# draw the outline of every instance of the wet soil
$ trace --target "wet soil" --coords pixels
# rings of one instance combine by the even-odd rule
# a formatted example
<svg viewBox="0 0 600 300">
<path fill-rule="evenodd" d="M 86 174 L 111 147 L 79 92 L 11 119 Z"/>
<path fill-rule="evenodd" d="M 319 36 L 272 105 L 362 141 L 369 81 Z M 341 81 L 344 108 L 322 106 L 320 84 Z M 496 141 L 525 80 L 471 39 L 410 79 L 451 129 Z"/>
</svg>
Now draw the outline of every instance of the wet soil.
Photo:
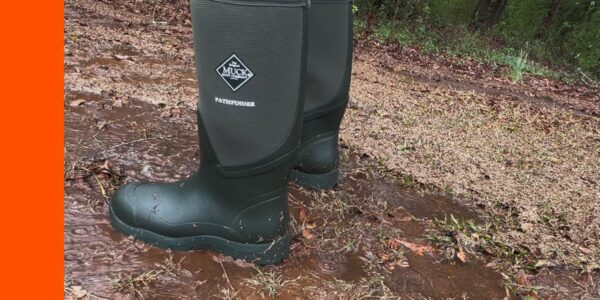
<svg viewBox="0 0 600 300">
<path fill-rule="evenodd" d="M 600 109 L 595 107 L 591 108 L 588 106 L 579 106 L 559 101 L 548 95 L 530 95 L 524 91 L 500 85 L 486 87 L 478 83 L 473 82 L 456 80 L 443 76 L 436 75 L 428 76 L 406 70 L 401 70 L 396 73 L 432 87 L 444 86 L 455 90 L 472 91 L 477 93 L 484 94 L 494 97 L 502 97 L 514 102 L 526 102 L 539 107 L 560 109 L 568 111 L 578 116 L 600 117 Z"/>
<path fill-rule="evenodd" d="M 370 40 L 360 40 L 355 42 L 355 49 L 369 53 L 371 57 L 377 57 L 377 64 L 384 70 L 401 75 L 422 84 L 434 87 L 441 87 L 468 91 L 506 98 L 514 102 L 525 102 L 541 108 L 555 108 L 564 110 L 579 116 L 600 117 L 600 94 L 597 86 L 589 86 L 579 83 L 566 83 L 556 79 L 546 78 L 531 74 L 526 74 L 521 82 L 514 82 L 507 78 L 507 66 L 491 66 L 479 63 L 473 60 L 465 60 L 439 55 L 429 55 L 411 48 L 404 48 L 397 45 L 382 45 Z"/>
<path fill-rule="evenodd" d="M 369 152 L 359 148 L 349 139 L 343 142 L 342 179 L 333 191 L 314 191 L 291 185 L 289 197 L 294 237 L 289 258 L 281 265 L 261 268 L 208 251 L 179 252 L 159 249 L 120 235 L 109 224 L 106 210 L 111 195 L 118 186 L 133 180 L 173 181 L 189 175 L 197 168 L 198 151 L 194 110 L 196 97 L 190 27 L 185 14 L 179 14 L 181 7 L 155 7 L 147 2 L 65 1 L 65 297 L 69 298 L 224 299 L 240 298 L 329 299 L 388 298 L 431 299 L 459 298 L 480 299 L 503 299 L 510 288 L 511 297 L 536 295 L 544 299 L 582 298 L 600 294 L 598 273 L 580 273 L 580 269 L 544 268 L 529 271 L 523 280 L 513 280 L 514 270 L 509 270 L 494 257 L 470 252 L 464 262 L 431 242 L 432 224 L 451 215 L 460 220 L 471 220 L 478 225 L 491 222 L 482 211 L 439 193 L 421 189 L 418 185 L 403 185 Z M 386 76 L 398 76 L 416 84 L 408 91 L 420 100 L 437 89 L 472 90 L 504 105 L 503 100 L 528 102 L 536 106 L 560 109 L 594 120 L 598 115 L 599 93 L 584 87 L 574 87 L 534 78 L 525 78 L 526 84 L 539 81 L 533 88 L 487 77 L 485 70 L 470 66 L 456 66 L 423 58 L 418 53 L 394 52 L 374 47 L 367 49 L 359 41 L 356 48 L 355 67 L 378 63 L 377 73 L 354 74 L 353 96 L 375 97 L 360 90 L 371 82 L 384 80 Z M 353 101 L 350 105 L 355 114 L 371 109 L 365 101 Z M 373 111 L 369 118 L 391 118 L 390 114 Z M 386 89 L 405 89 L 386 82 Z M 376 95 L 382 88 L 373 88 Z M 378 58 L 370 62 L 365 57 Z M 344 122 L 362 122 L 358 119 Z"/>
<path fill-rule="evenodd" d="M 80 286 L 90 295 L 111 298 L 138 293 L 117 288 L 119 280 L 128 276 L 138 276 L 153 270 L 162 270 L 157 278 L 149 281 L 148 287 L 139 287 L 139 295 L 149 299 L 219 297 L 222 289 L 236 290 L 241 298 L 253 297 L 259 298 L 264 291 L 246 281 L 258 275 L 259 269 L 250 264 L 230 259 L 211 251 L 178 252 L 156 248 L 122 235 L 112 229 L 107 217 L 107 204 L 114 189 L 125 182 L 133 180 L 175 180 L 191 173 L 197 168 L 198 143 L 195 131 L 195 111 L 182 107 L 176 116 L 165 117 L 166 108 L 136 100 L 128 101 L 118 106 L 106 96 L 67 90 L 65 100 L 65 274 L 68 286 Z M 345 149 L 342 183 L 335 190 L 349 207 L 343 218 L 333 219 L 313 207 L 319 193 L 292 186 L 290 190 L 290 203 L 294 218 L 296 235 L 293 241 L 291 255 L 282 265 L 260 268 L 260 272 L 271 272 L 282 276 L 282 288 L 275 295 L 284 298 L 329 298 L 323 291 L 343 293 L 338 286 L 340 281 L 356 289 L 369 289 L 365 280 L 379 275 L 392 294 L 400 296 L 449 297 L 468 295 L 473 298 L 499 299 L 504 296 L 503 279 L 497 272 L 480 262 L 461 263 L 444 261 L 435 253 L 414 253 L 406 247 L 402 266 L 390 271 L 368 260 L 380 250 L 382 240 L 354 240 L 360 245 L 348 251 L 334 251 L 318 244 L 325 240 L 336 240 L 336 236 L 326 231 L 319 232 L 318 227 L 335 222 L 333 226 L 342 229 L 349 223 L 354 235 L 371 235 L 378 226 L 394 228 L 399 235 L 393 237 L 429 248 L 423 219 L 442 218 L 449 213 L 466 218 L 478 219 L 473 209 L 460 206 L 447 197 L 436 195 L 422 196 L 415 191 L 382 177 L 374 179 L 365 168 L 369 168 Z M 298 229 L 303 218 L 314 224 L 311 228 L 316 236 L 310 236 Z M 358 200 L 368 204 L 374 200 L 385 208 L 355 205 Z"/>
</svg>

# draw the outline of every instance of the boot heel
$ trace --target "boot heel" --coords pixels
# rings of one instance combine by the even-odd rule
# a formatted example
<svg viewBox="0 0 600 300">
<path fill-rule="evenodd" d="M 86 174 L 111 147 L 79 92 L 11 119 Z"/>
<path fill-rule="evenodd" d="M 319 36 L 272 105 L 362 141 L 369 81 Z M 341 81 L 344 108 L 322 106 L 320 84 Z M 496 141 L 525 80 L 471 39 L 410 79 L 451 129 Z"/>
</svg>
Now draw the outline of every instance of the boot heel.
<svg viewBox="0 0 600 300">
<path fill-rule="evenodd" d="M 316 189 L 331 189 L 337 182 L 339 176 L 339 172 L 337 169 L 326 173 L 317 173 L 313 174 L 300 171 L 296 169 L 293 169 L 290 174 L 290 180 L 302 186 L 311 188 Z"/>
</svg>

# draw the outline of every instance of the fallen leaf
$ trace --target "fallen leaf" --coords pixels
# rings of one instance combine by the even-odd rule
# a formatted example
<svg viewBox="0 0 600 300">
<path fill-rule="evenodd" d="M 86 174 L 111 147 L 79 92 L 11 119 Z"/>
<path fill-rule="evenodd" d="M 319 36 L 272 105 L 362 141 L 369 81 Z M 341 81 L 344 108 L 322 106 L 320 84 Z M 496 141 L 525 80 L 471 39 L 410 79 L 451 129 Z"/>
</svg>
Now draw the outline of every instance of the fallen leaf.
<svg viewBox="0 0 600 300">
<path fill-rule="evenodd" d="M 536 268 L 540 268 L 545 267 L 552 266 L 552 263 L 550 261 L 541 259 L 543 260 L 538 260 L 534 266 Z"/>
<path fill-rule="evenodd" d="M 398 239 L 393 240 L 400 244 L 414 252 L 416 254 L 420 256 L 422 256 L 426 254 L 430 254 L 434 252 L 433 250 L 434 249 L 429 246 L 425 245 L 421 245 Z"/>
<path fill-rule="evenodd" d="M 534 228 L 534 224 L 529 223 L 525 223 L 521 225 L 521 229 L 525 231 L 530 231 Z"/>
<path fill-rule="evenodd" d="M 391 249 L 395 250 L 399 250 L 398 249 L 401 244 L 398 239 L 393 239 L 389 241 L 389 245 Z"/>
<path fill-rule="evenodd" d="M 117 54 L 113 56 L 115 57 L 115 58 L 119 60 L 125 60 L 129 59 L 129 56 L 123 55 L 119 55 Z"/>
<path fill-rule="evenodd" d="M 518 274 L 516 275 L 515 282 L 519 285 L 525 287 L 530 287 L 531 283 L 529 281 L 528 276 L 523 270 L 519 270 Z"/>
<path fill-rule="evenodd" d="M 399 261 L 395 264 L 399 267 L 406 268 L 410 267 L 409 263 L 406 261 Z"/>
<path fill-rule="evenodd" d="M 462 246 L 459 246 L 459 249 L 456 255 L 459 260 L 464 263 L 465 262 L 467 261 L 467 257 L 464 251 Z"/>
<path fill-rule="evenodd" d="M 299 219 L 302 224 L 304 224 L 307 218 L 307 214 L 305 208 L 303 207 L 301 207 L 299 214 Z"/>
<path fill-rule="evenodd" d="M 493 255 L 495 255 L 495 252 L 493 248 L 489 247 L 484 247 L 484 251 L 488 254 Z"/>
<path fill-rule="evenodd" d="M 307 239 L 309 240 L 314 238 L 314 235 L 309 231 L 305 229 L 302 232 L 302 236 Z"/>
<path fill-rule="evenodd" d="M 83 99 L 77 99 L 72 101 L 68 104 L 72 107 L 77 107 L 85 103 L 86 101 Z"/>
<path fill-rule="evenodd" d="M 591 254 L 592 252 L 592 250 L 588 248 L 581 246 L 580 245 L 579 249 L 581 252 L 587 255 Z"/>
<path fill-rule="evenodd" d="M 182 268 L 181 273 L 184 277 L 188 277 L 189 278 L 193 277 L 193 273 L 190 271 L 186 269 L 183 269 Z"/>
<path fill-rule="evenodd" d="M 523 270 L 519 270 L 519 271 L 515 279 L 515 282 L 522 287 L 529 288 L 532 286 L 528 276 Z M 533 289 L 532 289 L 527 292 L 528 299 L 538 299 L 537 294 L 537 292 Z"/>
<path fill-rule="evenodd" d="M 390 258 L 389 254 L 385 253 L 383 253 L 379 255 L 381 260 L 384 261 L 388 261 Z"/>
<path fill-rule="evenodd" d="M 88 292 L 80 286 L 73 286 L 71 287 L 73 296 L 77 299 L 83 298 L 83 297 L 87 296 Z"/>
</svg>

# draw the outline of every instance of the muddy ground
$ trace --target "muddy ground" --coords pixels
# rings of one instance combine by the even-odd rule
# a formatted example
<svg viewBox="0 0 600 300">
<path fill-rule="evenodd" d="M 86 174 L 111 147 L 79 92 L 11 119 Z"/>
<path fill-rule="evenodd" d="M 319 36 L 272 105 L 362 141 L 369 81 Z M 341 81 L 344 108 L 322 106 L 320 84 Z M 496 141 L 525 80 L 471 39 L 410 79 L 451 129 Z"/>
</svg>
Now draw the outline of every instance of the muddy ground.
<svg viewBox="0 0 600 300">
<path fill-rule="evenodd" d="M 505 69 L 478 65 L 473 62 L 430 57 L 413 50 L 356 40 L 350 107 L 342 127 L 342 181 L 333 191 L 321 192 L 290 186 L 293 236 L 291 256 L 280 266 L 258 267 L 208 251 L 180 252 L 162 250 L 120 235 L 109 226 L 106 209 L 111 194 L 117 186 L 132 180 L 177 180 L 197 169 L 198 150 L 194 112 L 196 92 L 190 24 L 181 3 L 150 6 L 151 1 L 66 1 L 65 10 L 65 298 L 136 298 L 157 299 L 218 298 L 351 299 L 374 298 L 430 299 L 499 299 L 506 298 L 591 299 L 600 297 L 599 261 L 600 207 L 600 97 L 597 89 L 528 76 L 520 84 L 508 81 Z"/>
</svg>

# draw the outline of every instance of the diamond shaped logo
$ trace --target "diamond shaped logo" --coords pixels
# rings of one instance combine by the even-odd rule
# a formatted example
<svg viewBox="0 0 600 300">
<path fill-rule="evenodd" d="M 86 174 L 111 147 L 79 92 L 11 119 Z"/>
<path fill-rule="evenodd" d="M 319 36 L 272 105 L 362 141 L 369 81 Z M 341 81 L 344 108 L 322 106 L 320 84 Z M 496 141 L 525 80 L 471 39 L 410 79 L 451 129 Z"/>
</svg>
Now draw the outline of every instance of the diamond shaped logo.
<svg viewBox="0 0 600 300">
<path fill-rule="evenodd" d="M 234 92 L 240 88 L 254 76 L 254 73 L 234 54 L 223 62 L 216 70 L 219 75 L 231 89 Z"/>
</svg>

